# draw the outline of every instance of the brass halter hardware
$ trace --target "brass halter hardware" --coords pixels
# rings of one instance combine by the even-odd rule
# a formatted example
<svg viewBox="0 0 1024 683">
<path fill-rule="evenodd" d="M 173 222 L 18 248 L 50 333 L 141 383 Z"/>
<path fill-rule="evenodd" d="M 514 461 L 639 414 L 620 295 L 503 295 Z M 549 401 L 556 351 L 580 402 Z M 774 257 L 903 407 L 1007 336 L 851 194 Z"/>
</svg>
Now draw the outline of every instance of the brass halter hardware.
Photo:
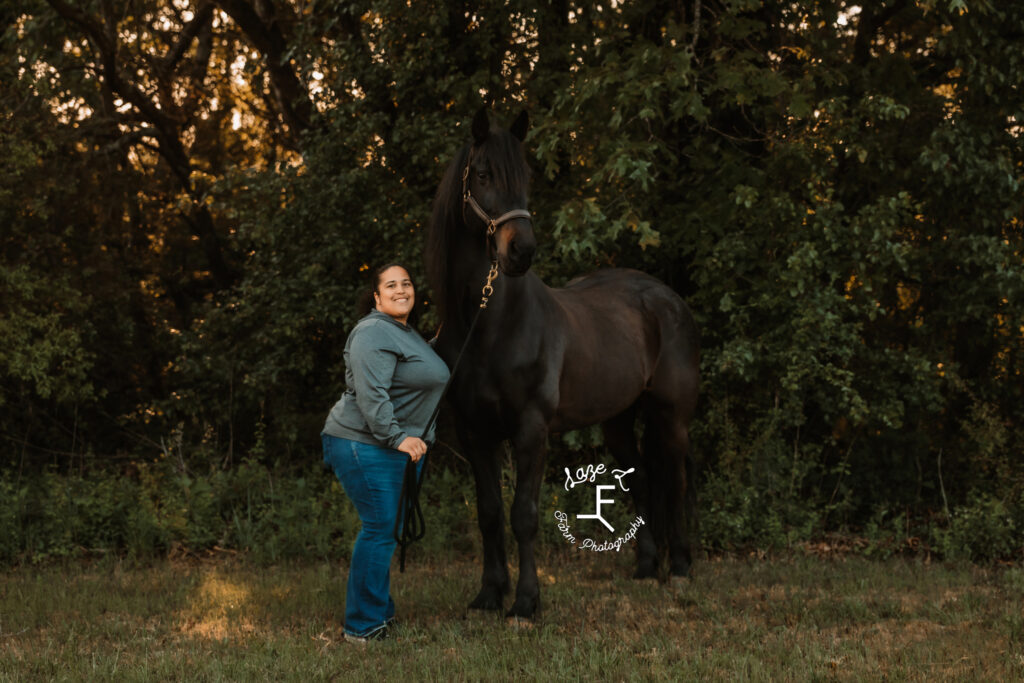
<svg viewBox="0 0 1024 683">
<path fill-rule="evenodd" d="M 480 305 L 481 310 L 487 308 L 488 298 L 494 294 L 494 289 L 492 283 L 498 276 L 497 260 L 492 262 L 484 287 L 482 289 L 482 297 Z"/>
</svg>

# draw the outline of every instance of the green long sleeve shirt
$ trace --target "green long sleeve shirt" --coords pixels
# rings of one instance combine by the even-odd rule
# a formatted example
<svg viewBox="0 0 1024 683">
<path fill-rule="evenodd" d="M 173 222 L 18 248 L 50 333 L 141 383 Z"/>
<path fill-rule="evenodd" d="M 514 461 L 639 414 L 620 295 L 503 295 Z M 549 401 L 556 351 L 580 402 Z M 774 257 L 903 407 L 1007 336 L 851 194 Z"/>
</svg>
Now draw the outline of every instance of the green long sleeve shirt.
<svg viewBox="0 0 1024 683">
<path fill-rule="evenodd" d="M 407 436 L 420 437 L 430 445 L 435 437 L 433 424 L 429 434 L 424 434 L 429 419 L 443 392 L 449 373 L 447 366 L 417 331 L 378 311 L 373 311 L 357 323 L 348 337 L 344 351 L 346 390 L 327 417 L 322 433 L 332 436 L 396 449 Z"/>
</svg>

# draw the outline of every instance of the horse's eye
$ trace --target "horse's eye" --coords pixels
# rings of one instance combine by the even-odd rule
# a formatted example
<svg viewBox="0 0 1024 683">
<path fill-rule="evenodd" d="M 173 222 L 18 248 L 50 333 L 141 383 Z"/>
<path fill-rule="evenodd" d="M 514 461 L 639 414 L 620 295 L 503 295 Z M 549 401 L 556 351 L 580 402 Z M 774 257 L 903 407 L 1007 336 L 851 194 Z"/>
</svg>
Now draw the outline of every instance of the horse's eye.
<svg viewBox="0 0 1024 683">
<path fill-rule="evenodd" d="M 484 171 L 477 171 L 476 174 L 478 179 L 482 181 L 486 181 L 487 180 L 489 176 L 488 172 Z"/>
</svg>

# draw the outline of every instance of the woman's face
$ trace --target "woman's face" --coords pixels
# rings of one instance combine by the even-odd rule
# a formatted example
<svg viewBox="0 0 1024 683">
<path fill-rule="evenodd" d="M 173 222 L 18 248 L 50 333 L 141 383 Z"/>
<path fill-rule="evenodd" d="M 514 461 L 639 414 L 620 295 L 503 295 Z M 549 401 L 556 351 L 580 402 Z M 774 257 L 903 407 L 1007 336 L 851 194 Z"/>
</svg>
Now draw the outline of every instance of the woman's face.
<svg viewBox="0 0 1024 683">
<path fill-rule="evenodd" d="M 377 310 L 390 316 L 405 325 L 415 302 L 414 287 L 405 269 L 399 266 L 392 266 L 383 272 L 380 276 L 375 294 L 375 301 Z"/>
</svg>

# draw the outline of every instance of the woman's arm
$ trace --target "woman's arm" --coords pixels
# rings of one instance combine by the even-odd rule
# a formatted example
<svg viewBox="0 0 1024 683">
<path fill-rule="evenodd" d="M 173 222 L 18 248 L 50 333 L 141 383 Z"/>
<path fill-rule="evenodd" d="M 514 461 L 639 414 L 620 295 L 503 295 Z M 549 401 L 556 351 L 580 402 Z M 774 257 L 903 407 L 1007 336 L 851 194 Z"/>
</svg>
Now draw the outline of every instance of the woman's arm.
<svg viewBox="0 0 1024 683">
<path fill-rule="evenodd" d="M 409 435 L 402 429 L 394 415 L 394 409 L 388 392 L 398 360 L 398 350 L 388 348 L 379 335 L 373 334 L 372 327 L 353 330 L 348 360 L 353 379 L 356 402 L 362 415 L 375 439 L 390 448 L 397 449 Z"/>
</svg>

